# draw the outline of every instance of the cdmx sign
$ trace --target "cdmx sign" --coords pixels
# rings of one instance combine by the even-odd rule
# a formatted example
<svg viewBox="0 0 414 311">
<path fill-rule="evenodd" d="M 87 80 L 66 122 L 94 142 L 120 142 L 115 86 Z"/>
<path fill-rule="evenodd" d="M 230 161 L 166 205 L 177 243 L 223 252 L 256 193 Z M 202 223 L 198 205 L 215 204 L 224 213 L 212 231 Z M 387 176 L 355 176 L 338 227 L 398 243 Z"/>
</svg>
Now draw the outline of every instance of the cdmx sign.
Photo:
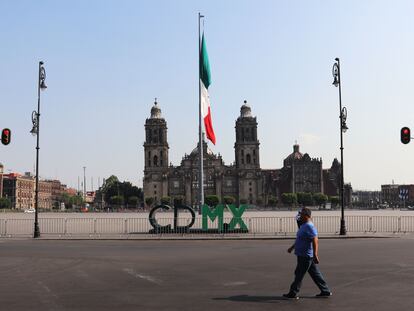
<svg viewBox="0 0 414 311">
<path fill-rule="evenodd" d="M 162 204 L 153 208 L 150 212 L 149 217 L 149 221 L 153 229 L 150 230 L 150 233 L 248 233 L 248 228 L 242 218 L 242 215 L 246 209 L 247 205 L 241 205 L 238 207 L 235 205 L 226 205 L 222 204 L 218 205 L 214 208 L 210 208 L 209 206 L 205 205 L 202 206 L 202 229 L 191 229 L 196 220 L 196 215 L 194 210 L 190 206 L 178 204 L 173 207 Z M 173 224 L 161 225 L 157 222 L 156 215 L 158 211 L 162 210 L 167 211 L 173 209 L 174 213 Z M 180 211 L 188 211 L 191 215 L 191 220 L 189 224 L 185 226 L 178 226 L 179 215 Z M 226 207 L 232 215 L 232 220 L 228 223 L 224 223 L 224 211 Z M 218 224 L 216 228 L 209 228 L 209 219 L 212 223 L 217 219 Z"/>
</svg>

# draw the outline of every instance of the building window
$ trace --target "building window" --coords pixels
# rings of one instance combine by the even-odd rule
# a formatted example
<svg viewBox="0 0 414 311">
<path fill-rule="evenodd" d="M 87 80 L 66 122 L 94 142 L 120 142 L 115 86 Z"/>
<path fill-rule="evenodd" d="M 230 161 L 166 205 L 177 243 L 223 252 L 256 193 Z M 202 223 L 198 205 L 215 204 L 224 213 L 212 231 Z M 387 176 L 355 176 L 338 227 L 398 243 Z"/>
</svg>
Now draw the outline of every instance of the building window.
<svg viewBox="0 0 414 311">
<path fill-rule="evenodd" d="M 158 157 L 155 155 L 153 159 L 154 166 L 158 166 Z"/>
<path fill-rule="evenodd" d="M 249 164 L 251 163 L 251 158 L 250 154 L 247 154 L 246 159 L 246 163 Z"/>
<path fill-rule="evenodd" d="M 253 155 L 256 155 L 255 148 L 253 151 Z"/>
<path fill-rule="evenodd" d="M 158 134 L 156 129 L 154 129 L 153 132 L 154 137 L 153 138 L 153 143 L 157 143 L 158 141 L 158 139 L 157 134 Z"/>
<path fill-rule="evenodd" d="M 154 189 L 158 188 L 157 187 L 156 183 L 155 185 L 154 183 Z"/>
<path fill-rule="evenodd" d="M 249 182 L 249 186 L 253 185 L 252 184 L 252 182 Z"/>
<path fill-rule="evenodd" d="M 232 185 L 232 181 L 231 180 L 227 180 L 226 182 L 226 186 L 229 187 L 233 186 Z"/>
<path fill-rule="evenodd" d="M 173 181 L 173 187 L 175 188 L 179 188 L 180 186 L 180 185 L 179 181 Z"/>
</svg>

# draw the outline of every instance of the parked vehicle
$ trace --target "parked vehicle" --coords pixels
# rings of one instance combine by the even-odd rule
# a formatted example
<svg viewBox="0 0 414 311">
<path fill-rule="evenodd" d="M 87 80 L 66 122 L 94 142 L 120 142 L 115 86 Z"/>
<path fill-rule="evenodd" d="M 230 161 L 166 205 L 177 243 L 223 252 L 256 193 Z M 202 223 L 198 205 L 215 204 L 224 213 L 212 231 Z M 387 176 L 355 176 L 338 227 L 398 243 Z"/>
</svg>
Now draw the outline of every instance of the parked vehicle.
<svg viewBox="0 0 414 311">
<path fill-rule="evenodd" d="M 24 213 L 34 213 L 35 211 L 35 209 L 34 208 L 30 208 L 25 210 L 24 209 Z"/>
</svg>

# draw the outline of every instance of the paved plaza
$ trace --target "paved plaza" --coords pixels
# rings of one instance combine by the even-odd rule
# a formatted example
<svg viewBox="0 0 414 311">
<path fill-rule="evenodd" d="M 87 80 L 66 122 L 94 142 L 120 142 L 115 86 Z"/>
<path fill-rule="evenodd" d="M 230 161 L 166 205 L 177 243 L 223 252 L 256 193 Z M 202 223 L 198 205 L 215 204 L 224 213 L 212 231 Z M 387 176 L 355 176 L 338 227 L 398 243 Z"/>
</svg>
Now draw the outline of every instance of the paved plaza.
<svg viewBox="0 0 414 311">
<path fill-rule="evenodd" d="M 320 267 L 335 295 L 328 299 L 312 298 L 318 291 L 307 275 L 298 301 L 286 301 L 280 296 L 287 291 L 292 280 L 296 257 L 286 252 L 293 240 L 210 241 L 98 241 L 11 239 L 0 239 L 0 311 L 27 310 L 218 310 L 394 310 L 411 310 L 414 302 L 413 294 L 414 274 L 414 238 L 401 238 L 355 239 L 322 239 L 320 245 Z"/>
</svg>

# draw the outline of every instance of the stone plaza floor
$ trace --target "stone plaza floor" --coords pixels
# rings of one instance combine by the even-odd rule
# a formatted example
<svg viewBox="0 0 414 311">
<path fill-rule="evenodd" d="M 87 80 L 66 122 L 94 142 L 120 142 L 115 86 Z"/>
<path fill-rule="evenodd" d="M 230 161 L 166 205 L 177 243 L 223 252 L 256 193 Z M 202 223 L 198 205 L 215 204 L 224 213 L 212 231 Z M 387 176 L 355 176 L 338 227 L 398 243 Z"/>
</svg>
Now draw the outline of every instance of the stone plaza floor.
<svg viewBox="0 0 414 311">
<path fill-rule="evenodd" d="M 282 298 L 282 294 L 287 292 L 293 277 L 296 256 L 285 252 L 294 240 L 187 241 L 152 241 L 56 240 L 6 239 L 0 240 L 0 311 L 27 310 L 235 310 L 411 310 L 414 302 L 413 293 L 414 285 L 414 238 L 410 235 L 403 238 L 337 239 L 324 239 L 320 241 L 320 268 L 333 292 L 333 296 L 328 299 L 318 299 L 313 297 L 318 291 L 309 276 L 305 277 L 299 301 L 287 301 Z"/>
</svg>

